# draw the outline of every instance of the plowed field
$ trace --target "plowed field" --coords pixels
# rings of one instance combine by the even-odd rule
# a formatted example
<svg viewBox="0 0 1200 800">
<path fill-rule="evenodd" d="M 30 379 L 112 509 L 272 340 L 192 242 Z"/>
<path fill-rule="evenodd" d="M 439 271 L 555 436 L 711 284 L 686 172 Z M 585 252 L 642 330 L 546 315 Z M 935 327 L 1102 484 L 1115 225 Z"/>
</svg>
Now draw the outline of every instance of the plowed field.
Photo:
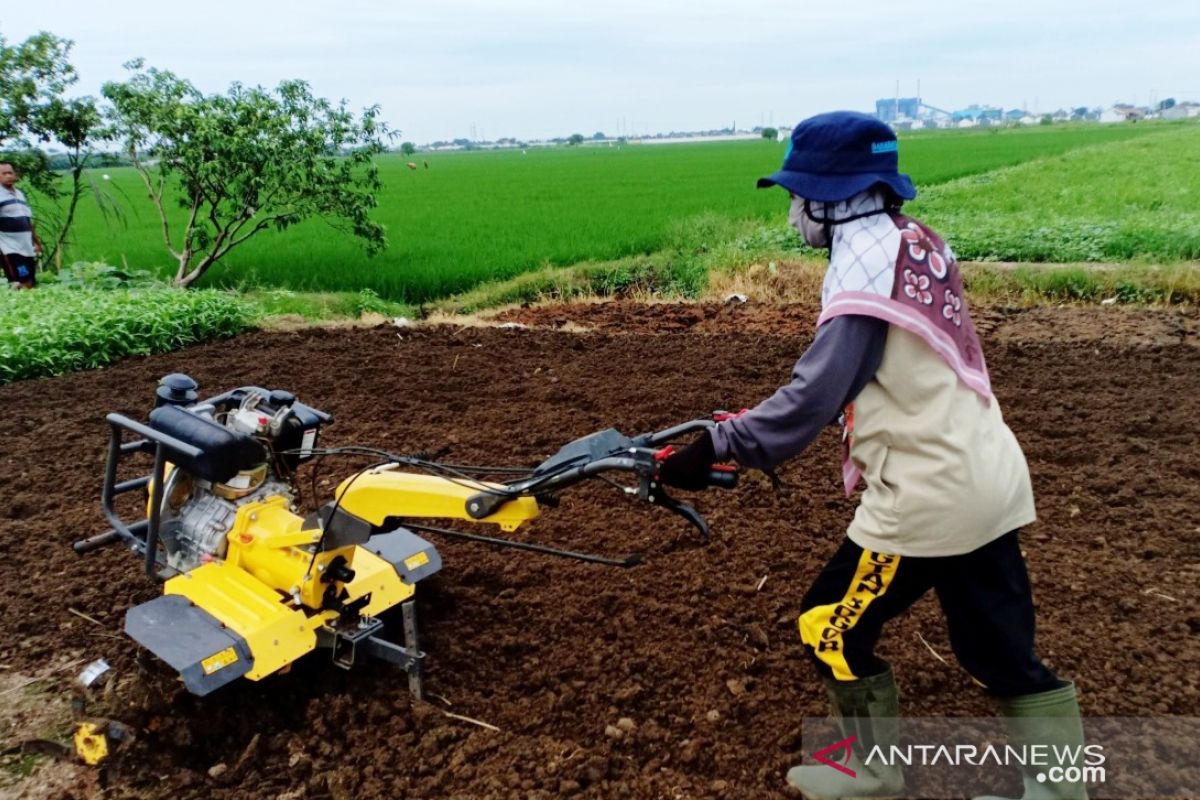
<svg viewBox="0 0 1200 800">
<path fill-rule="evenodd" d="M 209 394 L 246 384 L 286 389 L 335 417 L 322 439 L 327 446 L 366 444 L 401 452 L 441 450 L 453 462 L 530 466 L 575 437 L 610 426 L 632 435 L 717 410 L 752 405 L 784 381 L 812 334 L 813 308 L 804 306 L 609 304 L 511 311 L 504 319 L 532 327 L 323 329 L 253 334 L 164 356 L 128 360 L 110 369 L 1 387 L 0 602 L 7 686 L 42 678 L 32 702 L 52 704 L 70 696 L 79 665 L 103 656 L 113 667 L 108 690 L 87 709 L 123 722 L 137 735 L 100 768 L 79 768 L 51 788 L 55 764 L 44 762 L 20 790 L 36 796 L 136 798 L 713 798 L 784 798 L 783 772 L 799 759 L 799 721 L 825 712 L 824 691 L 802 652 L 794 621 L 808 582 L 837 547 L 854 506 L 840 492 L 836 430 L 781 470 L 785 492 L 750 474 L 735 491 L 693 496 L 715 533 L 707 547 L 681 519 L 627 499 L 602 482 L 571 492 L 515 539 L 615 556 L 641 552 L 645 563 L 626 571 L 434 537 L 446 566 L 418 592 L 431 702 L 413 704 L 403 676 L 380 665 L 342 672 L 317 655 L 259 683 L 243 681 L 201 700 L 120 635 L 125 609 L 156 595 L 133 555 L 116 547 L 80 559 L 69 545 L 106 527 L 98 503 L 110 410 L 144 418 L 161 374 L 187 371 Z M 1061 675 L 1076 680 L 1086 715 L 1200 715 L 1200 324 L 1194 311 L 1108 308 L 991 309 L 975 312 L 997 395 L 1032 467 L 1040 519 L 1022 533 L 1038 609 L 1040 654 Z M 886 633 L 881 652 L 896 668 L 908 714 L 986 715 L 993 706 L 955 664 L 936 604 L 928 597 Z M 316 484 L 326 496 L 356 465 L 328 460 Z M 49 735 L 7 720 L 3 747 Z M 28 689 L 5 690 L 5 705 L 29 704 Z M 487 722 L 493 731 L 443 712 Z"/>
</svg>

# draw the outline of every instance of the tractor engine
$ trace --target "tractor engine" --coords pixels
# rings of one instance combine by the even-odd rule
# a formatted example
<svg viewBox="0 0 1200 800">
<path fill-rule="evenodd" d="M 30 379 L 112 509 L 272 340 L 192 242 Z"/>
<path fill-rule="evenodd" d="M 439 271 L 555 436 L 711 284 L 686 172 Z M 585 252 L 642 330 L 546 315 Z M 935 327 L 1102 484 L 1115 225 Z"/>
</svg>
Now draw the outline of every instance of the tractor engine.
<svg viewBox="0 0 1200 800">
<path fill-rule="evenodd" d="M 173 470 L 167 480 L 160 536 L 166 551 L 167 565 L 180 572 L 186 572 L 215 558 L 224 558 L 227 550 L 227 535 L 232 529 L 239 506 L 275 496 L 285 496 L 290 508 L 294 500 L 291 483 L 274 475 L 264 463 L 254 470 L 241 472 L 230 483 L 216 484 L 198 480 L 178 470 Z M 247 483 L 246 488 L 234 488 L 231 483 Z"/>
<path fill-rule="evenodd" d="M 164 377 L 150 421 L 169 429 L 177 425 L 187 425 L 190 431 L 200 430 L 219 448 L 231 449 L 234 441 L 246 442 L 247 437 L 261 446 L 257 449 L 241 446 L 237 473 L 220 481 L 201 477 L 206 470 L 189 469 L 189 465 L 173 465 L 165 477 L 160 514 L 160 535 L 170 569 L 185 573 L 203 564 L 226 556 L 227 538 L 241 506 L 280 496 L 292 510 L 296 495 L 292 481 L 295 467 L 312 456 L 322 421 L 329 417 L 296 401 L 289 391 L 244 388 L 199 405 L 195 404 L 195 383 L 184 374 Z M 186 407 L 186 413 L 210 424 L 200 424 L 179 414 Z"/>
</svg>

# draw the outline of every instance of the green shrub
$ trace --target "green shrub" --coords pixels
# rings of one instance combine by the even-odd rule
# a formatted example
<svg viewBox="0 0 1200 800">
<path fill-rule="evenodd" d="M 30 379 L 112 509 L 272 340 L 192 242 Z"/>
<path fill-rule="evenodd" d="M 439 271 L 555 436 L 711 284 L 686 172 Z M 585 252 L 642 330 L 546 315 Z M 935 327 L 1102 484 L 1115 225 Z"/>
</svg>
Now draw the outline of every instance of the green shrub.
<svg viewBox="0 0 1200 800">
<path fill-rule="evenodd" d="M 0 291 L 0 383 L 99 367 L 125 356 L 171 351 L 194 343 L 231 336 L 252 325 L 258 314 L 256 308 L 233 294 L 212 290 L 180 290 L 157 286 L 134 288 L 73 288 L 65 284 L 47 283 L 32 291 Z M 116 278 L 109 274 L 101 283 Z"/>
</svg>

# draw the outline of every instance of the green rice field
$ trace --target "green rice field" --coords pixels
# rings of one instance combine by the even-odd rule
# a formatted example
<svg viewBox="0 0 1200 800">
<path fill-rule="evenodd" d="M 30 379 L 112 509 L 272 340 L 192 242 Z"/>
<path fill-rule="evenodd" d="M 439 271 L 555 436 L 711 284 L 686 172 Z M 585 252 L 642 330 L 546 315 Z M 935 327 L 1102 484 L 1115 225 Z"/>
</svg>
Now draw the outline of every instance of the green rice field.
<svg viewBox="0 0 1200 800">
<path fill-rule="evenodd" d="M 911 206 L 911 213 L 931 221 L 948 238 L 961 258 L 982 260 L 1085 262 L 1194 260 L 1200 258 L 1200 126 L 1195 124 L 1100 147 L 1079 149 L 930 186 Z"/>
<path fill-rule="evenodd" d="M 301 291 L 373 291 L 388 299 L 417 303 L 544 266 L 603 260 L 691 246 L 697 219 L 755 220 L 769 227 L 783 226 L 787 199 L 781 191 L 755 191 L 754 180 L 778 167 L 786 145 L 764 141 L 661 145 L 589 146 L 384 157 L 377 219 L 387 226 L 390 249 L 369 259 L 355 241 L 316 219 L 282 232 L 265 232 L 233 252 L 205 278 L 204 285 L 281 287 Z M 901 137 L 901 168 L 912 176 L 921 193 L 912 210 L 946 233 L 963 256 L 980 259 L 1065 261 L 1139 257 L 1162 259 L 1200 257 L 1200 124 L 1143 123 L 1135 125 L 1063 125 L 1001 130 L 919 132 Z M 84 201 L 65 260 L 105 261 L 173 276 L 174 267 L 164 247 L 157 217 L 132 169 L 93 170 L 92 181 L 118 203 L 120 219 L 101 214 L 91 199 Z"/>
</svg>

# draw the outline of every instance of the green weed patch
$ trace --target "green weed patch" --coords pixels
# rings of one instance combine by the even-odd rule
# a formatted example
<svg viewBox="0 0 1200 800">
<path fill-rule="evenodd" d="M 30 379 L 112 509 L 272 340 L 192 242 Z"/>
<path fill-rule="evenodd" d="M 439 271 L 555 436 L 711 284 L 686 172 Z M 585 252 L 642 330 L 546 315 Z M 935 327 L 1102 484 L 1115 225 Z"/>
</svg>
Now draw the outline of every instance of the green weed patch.
<svg viewBox="0 0 1200 800">
<path fill-rule="evenodd" d="M 190 291 L 161 288 L 75 288 L 47 283 L 33 291 L 0 291 L 0 383 L 99 367 L 129 355 L 143 355 L 174 350 L 191 344 L 234 335 L 254 323 L 258 312 L 252 305 L 233 294 L 216 290 Z"/>
</svg>

